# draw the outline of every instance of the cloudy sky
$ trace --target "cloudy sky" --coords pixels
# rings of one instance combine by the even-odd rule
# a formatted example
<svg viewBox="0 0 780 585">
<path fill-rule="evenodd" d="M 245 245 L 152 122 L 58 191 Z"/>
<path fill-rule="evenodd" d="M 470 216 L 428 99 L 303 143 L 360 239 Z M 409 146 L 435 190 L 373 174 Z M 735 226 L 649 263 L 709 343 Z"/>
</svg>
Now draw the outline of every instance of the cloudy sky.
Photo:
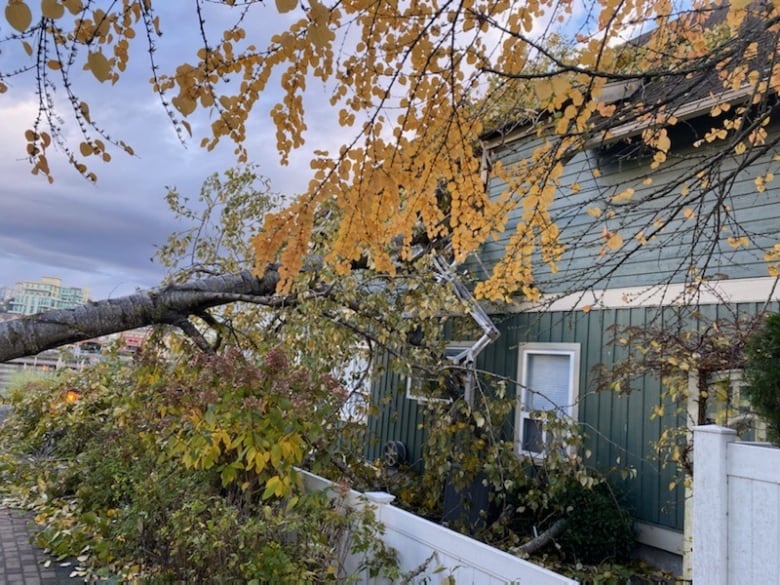
<svg viewBox="0 0 780 585">
<path fill-rule="evenodd" d="M 49 157 L 56 182 L 50 186 L 44 178 L 33 176 L 25 156 L 24 130 L 31 127 L 36 114 L 37 98 L 33 90 L 34 78 L 8 78 L 10 90 L 0 97 L 0 287 L 20 280 L 37 279 L 45 275 L 60 276 L 66 285 L 87 287 L 94 299 L 119 296 L 158 284 L 163 276 L 162 269 L 150 261 L 157 245 L 164 243 L 170 232 L 186 227 L 175 222 L 164 201 L 167 185 L 195 198 L 205 177 L 234 165 L 233 144 L 226 143 L 211 153 L 197 146 L 208 118 L 193 118 L 193 141 L 185 147 L 179 142 L 169 120 L 149 86 L 148 56 L 137 53 L 131 66 L 114 88 L 100 85 L 89 73 L 78 77 L 76 90 L 90 105 L 91 115 L 115 138 L 127 141 L 137 153 L 132 157 L 114 151 L 111 164 L 95 164 L 97 185 L 85 180 L 66 164 L 62 153 L 52 152 Z M 278 166 L 274 136 L 267 114 L 274 102 L 272 93 L 254 111 L 252 131 L 247 142 L 252 160 L 259 165 L 259 173 L 271 178 L 273 191 L 290 194 L 300 191 L 308 181 L 308 150 L 297 154 L 287 168 Z M 164 32 L 157 56 L 165 72 L 173 69 L 167 65 L 188 59 L 194 49 L 193 33 L 198 28 L 189 2 L 158 3 Z M 4 42 L 0 48 L 0 71 L 9 71 L 24 58 L 16 47 Z M 323 116 L 316 116 L 323 122 L 310 125 L 308 147 L 325 147 L 329 132 Z M 311 107 L 316 110 L 328 100 L 324 89 L 313 88 Z M 259 17 L 273 9 L 277 28 L 279 17 L 273 8 L 258 6 Z M 262 35 L 263 18 L 255 18 L 251 21 Z M 72 146 L 78 147 L 78 138 L 71 127 Z M 1 23 L 0 39 L 9 32 Z"/>
</svg>

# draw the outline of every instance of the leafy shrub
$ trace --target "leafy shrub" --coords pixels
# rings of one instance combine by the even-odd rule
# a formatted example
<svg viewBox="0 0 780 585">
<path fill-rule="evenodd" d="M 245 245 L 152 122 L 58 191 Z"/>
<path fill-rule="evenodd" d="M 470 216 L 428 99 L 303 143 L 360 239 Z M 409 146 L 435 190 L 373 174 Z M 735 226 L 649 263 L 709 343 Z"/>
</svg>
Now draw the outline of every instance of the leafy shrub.
<svg viewBox="0 0 780 585">
<path fill-rule="evenodd" d="M 64 373 L 51 380 L 26 385 L 10 393 L 13 411 L 0 432 L 5 452 L 0 472 L 7 488 L 34 510 L 45 525 L 38 542 L 60 556 L 80 556 L 98 577 L 118 576 L 147 583 L 190 582 L 319 582 L 340 576 L 345 555 L 352 550 L 364 553 L 371 572 L 394 571 L 394 557 L 375 537 L 378 526 L 368 512 L 343 509 L 322 494 L 305 492 L 294 466 L 306 463 L 326 471 L 341 444 L 347 452 L 359 452 L 348 445 L 338 415 L 342 397 L 331 379 L 294 368 L 280 350 L 270 350 L 257 365 L 233 350 L 217 356 L 198 355 L 172 364 L 148 357 L 134 364 L 107 361 L 80 373 Z"/>
<path fill-rule="evenodd" d="M 404 481 L 395 480 L 400 504 L 446 520 L 449 527 L 472 534 L 488 543 L 525 554 L 523 546 L 563 518 L 567 519 L 569 537 L 563 542 L 578 548 L 577 555 L 567 553 L 566 558 L 574 563 L 626 559 L 634 545 L 633 524 L 631 517 L 612 497 L 602 475 L 586 467 L 582 454 L 582 437 L 576 425 L 562 417 L 551 417 L 545 422 L 553 440 L 543 461 L 517 454 L 511 424 L 517 399 L 504 393 L 500 384 L 492 394 L 482 393 L 472 407 L 459 400 L 451 404 L 429 403 L 428 408 L 434 415 L 427 417 L 424 450 L 425 467 L 415 486 L 413 479 L 404 474 Z M 538 552 L 546 553 L 550 546 Z"/>
<path fill-rule="evenodd" d="M 606 562 L 621 563 L 628 560 L 635 545 L 635 534 L 631 514 L 620 502 L 607 483 L 603 482 L 590 488 L 575 485 L 566 493 L 564 501 L 568 511 L 568 522 L 563 533 L 557 540 L 560 550 L 569 562 L 591 565 L 598 565 Z"/>
<path fill-rule="evenodd" d="M 746 358 L 744 376 L 746 382 L 744 393 L 757 413 L 766 421 L 769 440 L 780 445 L 780 314 L 775 313 L 767 316 L 760 330 L 749 339 L 745 352 Z"/>
</svg>

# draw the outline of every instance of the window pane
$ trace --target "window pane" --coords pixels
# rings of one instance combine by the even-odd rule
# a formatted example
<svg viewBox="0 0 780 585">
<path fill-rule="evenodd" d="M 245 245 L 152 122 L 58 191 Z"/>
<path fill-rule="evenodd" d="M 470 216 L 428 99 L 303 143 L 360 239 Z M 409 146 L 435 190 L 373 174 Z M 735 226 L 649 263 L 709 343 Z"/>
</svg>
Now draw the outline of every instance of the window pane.
<svg viewBox="0 0 780 585">
<path fill-rule="evenodd" d="M 563 409 L 571 403 L 570 392 L 570 368 L 571 356 L 567 354 L 545 354 L 529 352 L 526 356 L 526 367 L 524 383 L 529 390 L 526 394 L 526 410 L 533 411 Z"/>
<path fill-rule="evenodd" d="M 543 432 L 542 421 L 526 417 L 523 420 L 523 434 L 521 446 L 522 450 L 534 453 L 541 453 L 543 450 Z"/>
</svg>

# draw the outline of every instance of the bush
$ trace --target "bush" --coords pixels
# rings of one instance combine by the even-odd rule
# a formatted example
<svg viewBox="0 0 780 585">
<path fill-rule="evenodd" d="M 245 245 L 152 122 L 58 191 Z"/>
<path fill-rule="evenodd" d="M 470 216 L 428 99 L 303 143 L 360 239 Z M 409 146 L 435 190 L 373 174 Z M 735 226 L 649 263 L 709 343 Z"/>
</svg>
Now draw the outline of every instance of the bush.
<svg viewBox="0 0 780 585">
<path fill-rule="evenodd" d="M 569 510 L 567 527 L 557 542 L 563 555 L 569 562 L 596 565 L 608 562 L 624 562 L 628 560 L 635 545 L 635 536 L 631 514 L 619 501 L 608 484 L 604 482 L 589 489 L 576 485 L 566 494 L 565 503 Z"/>
<path fill-rule="evenodd" d="M 84 559 L 95 577 L 118 577 L 129 582 L 304 583 L 335 580 L 349 551 L 364 553 L 371 572 L 394 571 L 394 559 L 375 536 L 378 526 L 369 513 L 343 509 L 320 494 L 304 492 L 295 467 L 307 461 L 323 470 L 342 440 L 338 415 L 342 399 L 329 378 L 311 375 L 289 364 L 281 351 L 271 350 L 257 365 L 235 351 L 217 356 L 199 356 L 173 364 L 149 358 L 134 364 L 105 362 L 86 370 L 27 385 L 10 393 L 13 410 L 0 432 L 5 452 L 0 470 L 5 485 L 45 523 L 37 542 L 60 556 Z"/>
<path fill-rule="evenodd" d="M 767 316 L 760 330 L 749 339 L 745 351 L 745 364 L 744 377 L 746 384 L 743 390 L 753 408 L 766 422 L 769 440 L 780 445 L 780 314 L 775 313 Z"/>
</svg>

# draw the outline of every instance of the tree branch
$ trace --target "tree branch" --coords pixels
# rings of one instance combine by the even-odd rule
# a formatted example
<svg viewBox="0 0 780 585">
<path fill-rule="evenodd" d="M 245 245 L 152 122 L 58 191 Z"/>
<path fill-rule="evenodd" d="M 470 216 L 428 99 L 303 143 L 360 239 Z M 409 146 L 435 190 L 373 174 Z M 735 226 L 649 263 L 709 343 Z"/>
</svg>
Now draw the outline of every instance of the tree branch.
<svg viewBox="0 0 780 585">
<path fill-rule="evenodd" d="M 174 324 L 181 329 L 196 345 L 203 353 L 213 354 L 215 350 L 208 342 L 200 331 L 185 315 Z"/>
<path fill-rule="evenodd" d="M 57 310 L 0 323 L 0 362 L 38 353 L 45 350 L 109 334 L 155 324 L 169 324 L 180 326 L 184 316 L 200 313 L 210 308 L 239 300 L 251 302 L 253 299 L 267 301 L 274 298 L 279 277 L 277 265 L 270 265 L 262 277 L 258 277 L 248 271 L 209 278 L 189 283 L 161 287 L 118 298 L 92 302 L 74 308 Z"/>
<path fill-rule="evenodd" d="M 560 518 L 554 522 L 551 526 L 533 539 L 514 549 L 516 553 L 525 556 L 529 556 L 544 548 L 546 546 L 562 533 L 568 523 L 568 518 Z"/>
</svg>

